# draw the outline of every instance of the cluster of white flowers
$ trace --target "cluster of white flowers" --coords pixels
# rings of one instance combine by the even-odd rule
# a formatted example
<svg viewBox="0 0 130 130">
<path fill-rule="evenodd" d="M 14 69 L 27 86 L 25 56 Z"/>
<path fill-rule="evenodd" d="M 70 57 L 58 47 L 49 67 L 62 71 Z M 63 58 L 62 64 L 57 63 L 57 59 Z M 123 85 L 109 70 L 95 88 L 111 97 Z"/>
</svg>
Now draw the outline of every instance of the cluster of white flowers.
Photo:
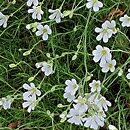
<svg viewBox="0 0 130 130">
<path fill-rule="evenodd" d="M 93 53 L 94 58 L 93 59 L 96 63 L 100 61 L 100 67 L 102 68 L 102 72 L 106 73 L 110 70 L 112 72 L 116 71 L 115 70 L 116 60 L 114 59 L 112 59 L 112 54 L 110 53 L 110 49 L 106 47 L 102 47 L 101 45 L 97 45 L 96 48 L 96 50 L 93 50 L 92 55 Z"/>
<path fill-rule="evenodd" d="M 30 85 L 26 84 L 23 85 L 23 87 L 26 91 L 27 89 L 27 92 L 23 93 L 23 100 L 25 100 L 25 102 L 23 104 L 23 108 L 29 107 L 28 108 L 27 110 L 30 114 L 31 110 L 34 110 L 37 103 L 37 96 L 40 96 L 41 95 L 41 91 L 36 88 L 34 83 L 30 83 Z"/>
<path fill-rule="evenodd" d="M 50 26 L 46 25 L 42 25 L 42 23 L 38 23 L 34 25 L 33 23 L 31 24 L 29 24 L 25 27 L 28 29 L 29 29 L 33 28 L 33 32 L 37 31 L 36 32 L 36 36 L 42 36 L 42 38 L 44 41 L 48 40 L 48 35 L 51 35 L 52 34 L 52 30 L 51 30 Z M 41 8 L 41 5 L 38 4 L 41 4 L 37 1 L 39 0 L 28 0 L 27 3 L 28 6 L 34 5 L 31 10 L 30 8 L 28 11 L 28 13 L 32 13 L 32 18 L 35 19 L 41 20 L 42 18 L 42 16 L 44 13 Z M 49 20 L 50 19 L 52 20 L 53 19 L 57 22 L 55 23 L 59 23 L 61 22 L 61 18 L 64 18 L 64 16 L 61 12 L 61 9 L 58 9 L 54 10 L 50 9 L 47 11 L 50 11 L 48 12 L 52 14 L 49 16 Z"/>
<path fill-rule="evenodd" d="M 108 21 L 106 21 L 102 24 L 102 28 L 97 28 L 99 27 L 95 28 L 95 32 L 100 34 L 95 38 L 99 41 L 102 39 L 103 39 L 103 42 L 106 43 L 108 42 L 109 38 L 111 38 L 113 34 L 116 34 L 117 32 L 116 26 L 116 22 L 114 20 L 110 21 L 106 20 Z"/>
<path fill-rule="evenodd" d="M 111 103 L 108 101 L 107 101 L 105 97 L 100 94 L 102 88 L 100 87 L 102 86 L 100 81 L 93 80 L 89 85 L 91 88 L 91 93 L 81 94 L 76 91 L 79 91 L 81 86 L 82 85 L 78 85 L 76 80 L 74 79 L 71 80 L 66 80 L 65 83 L 67 85 L 65 89 L 64 98 L 67 99 L 68 102 L 72 102 L 71 103 L 72 108 L 70 108 L 68 113 L 63 112 L 60 116 L 61 118 L 65 118 L 70 123 L 87 127 L 89 127 L 96 130 L 100 127 L 102 127 L 104 126 L 105 118 L 106 117 L 105 112 L 108 111 L 108 106 L 111 106 Z"/>
</svg>

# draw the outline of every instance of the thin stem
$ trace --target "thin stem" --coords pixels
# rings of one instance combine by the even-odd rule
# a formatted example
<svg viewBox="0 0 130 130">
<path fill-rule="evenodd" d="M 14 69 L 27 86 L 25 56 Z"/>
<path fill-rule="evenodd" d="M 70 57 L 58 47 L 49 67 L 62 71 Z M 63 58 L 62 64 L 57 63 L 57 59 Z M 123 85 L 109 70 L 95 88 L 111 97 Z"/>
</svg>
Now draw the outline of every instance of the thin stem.
<svg viewBox="0 0 130 130">
<path fill-rule="evenodd" d="M 12 14 L 8 16 L 11 17 L 16 13 L 23 8 L 26 4 L 23 4 L 20 8 L 15 11 L 16 12 L 10 13 Z"/>
<path fill-rule="evenodd" d="M 62 10 L 62 8 L 65 2 L 65 0 L 64 0 L 61 5 L 59 9 Z"/>
<path fill-rule="evenodd" d="M 44 82 L 45 76 L 44 77 L 38 86 L 39 90 L 40 89 L 43 82 Z"/>
<path fill-rule="evenodd" d="M 88 17 L 87 21 L 84 32 L 84 38 L 85 36 L 84 45 L 84 64 L 86 73 L 85 74 L 84 84 L 82 85 L 85 85 L 87 75 L 88 71 L 87 66 L 87 31 L 89 22 L 91 17 L 91 13 L 92 13 L 90 8 Z"/>
</svg>

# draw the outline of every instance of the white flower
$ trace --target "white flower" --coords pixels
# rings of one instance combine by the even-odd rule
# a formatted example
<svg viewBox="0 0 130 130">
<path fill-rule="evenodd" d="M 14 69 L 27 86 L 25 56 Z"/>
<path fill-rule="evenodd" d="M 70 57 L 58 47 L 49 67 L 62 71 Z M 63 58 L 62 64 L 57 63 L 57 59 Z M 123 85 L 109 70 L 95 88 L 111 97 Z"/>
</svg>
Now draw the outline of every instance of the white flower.
<svg viewBox="0 0 130 130">
<path fill-rule="evenodd" d="M 44 62 L 46 61 L 42 62 L 36 63 L 36 68 L 41 68 L 41 70 L 46 74 L 44 75 L 48 76 L 54 73 L 53 68 L 53 63 L 51 62 Z"/>
<path fill-rule="evenodd" d="M 116 24 L 116 22 L 114 20 L 110 21 L 106 20 L 108 21 L 105 21 L 104 25 L 105 23 L 107 27 L 112 30 L 112 33 L 115 34 L 117 33 Z"/>
<path fill-rule="evenodd" d="M 60 23 L 61 22 L 61 18 L 64 18 L 64 16 L 61 12 L 60 9 L 56 9 L 56 10 L 49 9 L 49 11 L 48 9 L 49 13 L 53 13 L 49 16 L 49 19 L 55 19 L 56 23 Z"/>
<path fill-rule="evenodd" d="M 3 26 L 5 29 L 7 26 L 7 22 L 9 18 L 9 16 L 5 15 L 0 12 L 0 26 L 4 25 Z"/>
<path fill-rule="evenodd" d="M 88 105 L 86 103 L 87 101 L 85 97 L 84 98 L 80 96 L 79 95 L 78 99 L 74 100 L 75 103 L 78 103 L 76 104 L 74 104 L 74 108 L 77 110 L 79 110 L 82 114 L 82 112 L 86 112 L 88 108 Z"/>
<path fill-rule="evenodd" d="M 122 22 L 122 26 L 125 27 L 130 27 L 130 18 L 127 14 L 125 15 L 123 16 L 125 17 L 121 17 L 119 20 Z"/>
<path fill-rule="evenodd" d="M 75 94 L 79 87 L 79 85 L 78 85 L 76 80 L 74 79 L 70 80 L 66 80 L 65 83 L 67 86 L 65 89 L 66 94 L 67 93 L 71 93 L 72 95 L 76 95 Z"/>
<path fill-rule="evenodd" d="M 118 130 L 114 125 L 110 125 L 108 126 L 109 130 Z"/>
<path fill-rule="evenodd" d="M 88 9 L 93 8 L 93 9 L 95 12 L 100 10 L 98 9 L 104 6 L 103 5 L 102 2 L 101 2 L 97 0 L 87 0 L 88 2 L 86 5 L 86 6 Z"/>
<path fill-rule="evenodd" d="M 36 36 L 38 36 L 42 35 L 42 39 L 46 41 L 48 38 L 48 33 L 49 35 L 53 33 L 52 32 L 51 28 L 47 25 L 43 26 L 44 25 L 38 25 L 37 27 L 38 31 L 36 32 Z"/>
<path fill-rule="evenodd" d="M 92 83 L 89 84 L 89 85 L 91 88 L 91 92 L 96 92 L 94 91 L 100 92 L 101 90 L 101 82 L 98 80 L 99 81 L 93 80 Z"/>
<path fill-rule="evenodd" d="M 126 79 L 130 79 L 130 69 L 128 69 L 128 73 L 129 72 L 126 77 L 128 78 Z"/>
<path fill-rule="evenodd" d="M 35 99 L 37 97 L 35 96 L 40 96 L 41 95 L 41 91 L 36 88 L 34 83 L 30 83 L 30 85 L 29 85 L 25 83 L 23 86 L 24 89 L 29 90 L 27 92 L 23 93 L 23 98 L 24 100 L 28 100 L 30 97 Z"/>
<path fill-rule="evenodd" d="M 105 111 L 108 111 L 108 105 L 110 108 L 111 104 L 109 101 L 107 101 L 105 97 L 101 96 L 98 100 L 98 98 L 95 99 L 95 103 L 99 108 L 102 112 L 104 108 Z"/>
<path fill-rule="evenodd" d="M 84 124 L 85 127 L 89 127 L 95 130 L 97 130 L 100 126 L 103 127 L 104 125 L 104 121 L 105 121 L 104 117 L 106 117 L 106 116 L 103 111 L 101 112 L 95 113 L 95 115 L 90 116 L 86 118 L 84 118 L 85 123 Z"/>
<path fill-rule="evenodd" d="M 12 105 L 13 99 L 10 97 L 12 96 L 6 96 L 8 97 L 3 97 L 0 102 L 0 106 L 1 106 L 6 110 L 11 108 L 11 103 Z"/>
<path fill-rule="evenodd" d="M 38 0 L 28 0 L 27 2 L 27 6 L 31 6 L 32 4 L 36 6 L 38 5 Z"/>
<path fill-rule="evenodd" d="M 37 104 L 37 102 L 36 98 L 30 98 L 27 100 L 22 104 L 23 108 L 27 108 L 28 107 L 27 111 L 30 113 L 32 109 L 33 110 L 34 110 Z"/>
<path fill-rule="evenodd" d="M 107 43 L 109 38 L 112 36 L 113 32 L 111 29 L 109 29 L 106 23 L 103 23 L 102 26 L 102 28 L 97 28 L 99 27 L 95 28 L 95 32 L 99 33 L 99 34 L 96 38 L 97 41 L 101 41 L 99 40 L 103 39 L 103 42 L 106 43 Z"/>
<path fill-rule="evenodd" d="M 72 102 L 75 98 L 75 96 L 70 93 L 64 93 L 63 97 L 66 99 L 67 99 L 68 102 Z"/>
<path fill-rule="evenodd" d="M 96 51 L 95 49 L 92 53 L 94 57 L 93 60 L 96 62 L 100 61 L 100 64 L 104 64 L 112 58 L 112 56 L 110 52 L 110 49 L 106 47 L 102 47 L 101 45 L 97 45 L 96 47 Z"/>
<path fill-rule="evenodd" d="M 32 13 L 32 18 L 35 19 L 41 20 L 41 14 L 42 16 L 44 12 L 41 10 L 41 6 L 33 6 L 33 8 L 28 10 L 28 13 Z"/>
<path fill-rule="evenodd" d="M 67 113 L 67 117 L 68 119 L 69 117 L 68 122 L 73 124 L 73 123 L 77 125 L 83 125 L 83 119 L 84 113 L 81 113 L 81 112 L 77 110 L 72 108 L 72 110 L 71 108 L 68 114 Z"/>
<path fill-rule="evenodd" d="M 108 61 L 104 64 L 100 64 L 100 67 L 102 67 L 102 72 L 106 73 L 110 70 L 112 72 L 116 71 L 115 70 L 116 60 L 112 59 L 114 60 L 110 60 Z"/>
</svg>

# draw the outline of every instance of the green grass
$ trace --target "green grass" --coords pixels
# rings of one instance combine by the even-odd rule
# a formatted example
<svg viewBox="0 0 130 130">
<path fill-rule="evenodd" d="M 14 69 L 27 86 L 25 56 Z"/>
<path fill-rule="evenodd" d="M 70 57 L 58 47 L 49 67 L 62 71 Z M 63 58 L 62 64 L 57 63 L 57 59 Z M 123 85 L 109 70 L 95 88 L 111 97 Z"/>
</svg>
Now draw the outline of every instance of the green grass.
<svg viewBox="0 0 130 130">
<path fill-rule="evenodd" d="M 111 9 L 116 7 L 121 6 L 126 9 L 127 14 L 130 15 L 130 4 L 129 0 L 105 0 L 103 9 L 96 13 L 92 12 L 88 26 L 85 31 L 87 20 L 89 13 L 88 9 L 84 7 L 76 11 L 71 20 L 67 17 L 59 24 L 49 22 L 53 31 L 53 33 L 49 38 L 48 42 L 41 42 L 35 47 L 30 55 L 25 57 L 23 55 L 24 52 L 32 48 L 32 46 L 41 40 L 41 38 L 35 36 L 35 34 L 25 28 L 26 25 L 35 21 L 36 20 L 32 20 L 31 15 L 27 13 L 27 5 L 23 6 L 14 16 L 9 19 L 8 26 L 6 29 L 0 28 L 0 94 L 0 98 L 9 95 L 17 94 L 21 94 L 25 91 L 21 88 L 24 83 L 28 83 L 28 78 L 29 78 L 36 74 L 38 70 L 35 67 L 35 63 L 47 60 L 46 53 L 50 53 L 53 58 L 57 55 L 61 55 L 64 51 L 70 53 L 65 56 L 54 61 L 55 73 L 52 75 L 46 78 L 42 84 L 41 90 L 43 94 L 51 89 L 53 86 L 58 85 L 58 88 L 63 88 L 65 87 L 64 83 L 66 79 L 75 78 L 79 82 L 83 81 L 85 77 L 85 61 L 87 66 L 87 70 L 90 74 L 93 73 L 94 75 L 91 79 L 100 79 L 102 82 L 104 79 L 108 79 L 104 83 L 105 88 L 102 92 L 107 99 L 112 102 L 112 106 L 107 113 L 107 122 L 116 126 L 120 130 L 130 130 L 130 105 L 128 106 L 130 103 L 130 84 L 126 78 L 127 70 L 130 66 L 130 42 L 126 37 L 130 38 L 129 31 L 130 33 L 130 28 L 123 28 L 119 21 L 119 17 L 113 19 L 117 21 L 117 26 L 126 36 L 119 33 L 111 38 L 108 43 L 98 42 L 96 40 L 97 35 L 94 31 L 95 27 L 99 26 L 100 27 L 105 17 L 109 14 Z M 9 130 L 6 128 L 10 122 L 14 122 L 21 121 L 20 126 L 16 129 L 19 130 L 87 130 L 86 128 L 79 126 L 72 125 L 66 122 L 60 124 L 60 120 L 59 116 L 64 109 L 57 108 L 58 103 L 67 104 L 67 103 L 63 98 L 63 89 L 50 93 L 39 103 L 39 105 L 29 114 L 23 109 L 21 105 L 23 101 L 21 97 L 15 100 L 10 110 L 0 110 L 0 130 Z M 93 62 L 91 54 L 97 44 L 101 44 L 102 46 L 106 46 L 114 50 L 119 49 L 129 53 L 125 53 L 118 51 L 112 53 L 113 57 L 117 60 L 117 70 L 113 73 L 107 73 L 106 75 L 101 72 L 99 65 Z M 42 7 L 44 14 L 42 21 L 48 20 L 48 9 L 52 7 L 55 9 L 61 6 L 62 0 L 49 0 L 45 1 Z M 4 14 L 11 14 L 26 3 L 22 0 L 17 0 L 16 5 L 10 5 L 5 11 L 4 9 Z M 66 0 L 62 10 L 71 10 L 75 0 Z M 44 76 L 41 72 L 40 72 L 33 82 L 37 85 L 39 84 Z M 0 8 L 0 12 L 8 5 L 8 1 L 0 0 L 0 6 L 3 2 L 3 4 Z M 52 126 L 52 122 L 51 118 L 47 115 L 47 110 L 50 110 L 54 115 L 54 126 Z M 72 61 L 72 57 L 77 50 L 77 45 L 80 44 L 80 48 L 78 52 L 78 56 L 76 60 Z M 123 67 L 124 74 L 120 77 L 118 77 L 118 67 Z M 9 65 L 13 63 L 18 64 L 16 63 L 22 62 L 15 68 L 9 68 Z M 84 90 L 88 91 L 89 89 L 88 82 L 85 82 Z M 74 6 L 76 6 L 81 0 L 76 0 Z M 79 7 L 85 4 L 83 1 L 79 6 Z M 86 53 L 84 50 L 85 44 L 86 42 Z M 108 130 L 105 127 L 100 130 Z M 74 28 L 78 29 L 75 32 Z"/>
</svg>

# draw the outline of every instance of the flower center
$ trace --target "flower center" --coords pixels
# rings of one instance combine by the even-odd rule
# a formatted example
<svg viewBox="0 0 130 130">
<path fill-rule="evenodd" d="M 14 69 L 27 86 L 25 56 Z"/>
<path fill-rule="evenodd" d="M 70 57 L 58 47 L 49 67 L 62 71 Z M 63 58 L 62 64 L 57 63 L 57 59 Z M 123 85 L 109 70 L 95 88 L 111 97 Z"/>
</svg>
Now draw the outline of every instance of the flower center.
<svg viewBox="0 0 130 130">
<path fill-rule="evenodd" d="M 42 31 L 44 32 L 42 33 L 47 33 L 47 29 L 44 28 Z"/>
<path fill-rule="evenodd" d="M 102 55 L 106 55 L 107 53 L 107 52 L 104 48 L 101 52 Z"/>
<path fill-rule="evenodd" d="M 73 88 L 76 89 L 77 87 L 76 83 L 75 85 L 74 83 Z"/>
<path fill-rule="evenodd" d="M 82 104 L 86 103 L 86 99 L 84 98 L 79 98 L 78 101 L 81 105 Z"/>
<path fill-rule="evenodd" d="M 103 33 L 107 33 L 107 29 L 103 29 L 102 31 Z"/>
<path fill-rule="evenodd" d="M 129 17 L 125 19 L 127 20 L 125 21 L 129 22 L 130 21 L 130 17 Z"/>
<path fill-rule="evenodd" d="M 108 67 L 111 68 L 114 66 L 110 63 L 108 63 Z"/>
<path fill-rule="evenodd" d="M 99 87 L 99 83 L 95 83 L 95 86 L 96 88 Z"/>
<path fill-rule="evenodd" d="M 95 3 L 99 0 L 93 0 L 94 4 Z"/>
<path fill-rule="evenodd" d="M 33 88 L 32 91 L 33 95 L 35 92 L 36 94 L 37 88 Z"/>
<path fill-rule="evenodd" d="M 35 11 L 38 13 L 42 12 L 41 11 L 41 7 L 39 6 L 35 8 Z"/>
</svg>

